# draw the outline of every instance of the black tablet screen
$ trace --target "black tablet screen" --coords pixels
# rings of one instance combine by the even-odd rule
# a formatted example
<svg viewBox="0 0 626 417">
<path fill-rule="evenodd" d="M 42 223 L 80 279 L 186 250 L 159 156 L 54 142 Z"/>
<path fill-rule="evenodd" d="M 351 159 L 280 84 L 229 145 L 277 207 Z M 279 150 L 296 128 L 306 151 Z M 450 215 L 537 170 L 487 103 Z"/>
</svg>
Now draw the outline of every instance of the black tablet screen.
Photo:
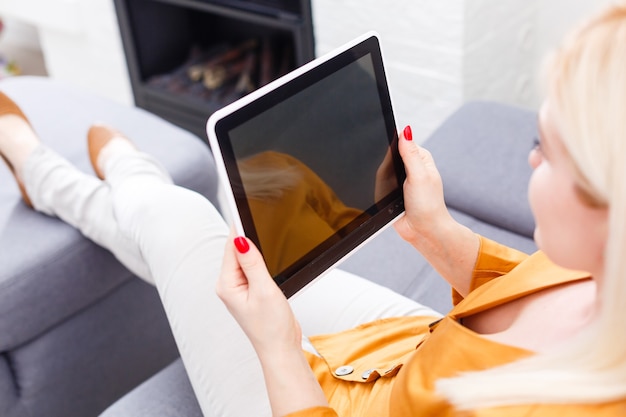
<svg viewBox="0 0 626 417">
<path fill-rule="evenodd" d="M 357 50 L 337 57 L 335 62 L 306 74 L 249 105 L 217 128 L 225 130 L 235 164 L 227 168 L 246 234 L 260 247 L 271 275 L 288 295 L 298 290 L 302 283 L 313 278 L 305 275 L 318 273 L 344 255 L 353 246 L 364 240 L 401 210 L 401 188 L 404 172 L 395 147 L 397 139 L 391 106 L 380 56 L 366 49 L 361 53 Z M 295 275 L 298 282 L 286 285 Z"/>
</svg>

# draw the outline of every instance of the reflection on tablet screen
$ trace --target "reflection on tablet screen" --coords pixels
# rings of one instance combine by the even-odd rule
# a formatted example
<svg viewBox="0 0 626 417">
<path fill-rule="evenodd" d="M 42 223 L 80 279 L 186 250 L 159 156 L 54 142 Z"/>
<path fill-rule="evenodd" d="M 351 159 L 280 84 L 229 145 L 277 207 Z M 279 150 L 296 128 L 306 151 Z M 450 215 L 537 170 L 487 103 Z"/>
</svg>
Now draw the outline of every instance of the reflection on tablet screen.
<svg viewBox="0 0 626 417">
<path fill-rule="evenodd" d="M 363 210 L 346 206 L 320 177 L 303 163 L 288 154 L 271 151 L 266 151 L 243 160 L 238 164 L 243 186 L 260 244 L 268 269 L 274 277 L 302 258 L 321 244 L 332 238 L 339 239 L 342 229 L 359 216 L 363 214 Z"/>
</svg>

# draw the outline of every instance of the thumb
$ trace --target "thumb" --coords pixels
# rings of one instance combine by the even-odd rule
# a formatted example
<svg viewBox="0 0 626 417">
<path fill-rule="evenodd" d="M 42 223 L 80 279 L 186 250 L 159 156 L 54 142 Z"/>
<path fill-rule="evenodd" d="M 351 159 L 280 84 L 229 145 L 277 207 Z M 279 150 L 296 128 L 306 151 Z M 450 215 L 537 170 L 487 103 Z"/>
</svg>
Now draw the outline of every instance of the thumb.
<svg viewBox="0 0 626 417">
<path fill-rule="evenodd" d="M 410 126 L 407 126 L 403 131 L 400 137 L 398 148 L 404 164 L 408 180 L 413 176 L 419 176 L 423 175 L 425 170 L 429 164 L 433 164 L 432 157 L 429 151 L 412 141 L 412 134 Z"/>
</svg>

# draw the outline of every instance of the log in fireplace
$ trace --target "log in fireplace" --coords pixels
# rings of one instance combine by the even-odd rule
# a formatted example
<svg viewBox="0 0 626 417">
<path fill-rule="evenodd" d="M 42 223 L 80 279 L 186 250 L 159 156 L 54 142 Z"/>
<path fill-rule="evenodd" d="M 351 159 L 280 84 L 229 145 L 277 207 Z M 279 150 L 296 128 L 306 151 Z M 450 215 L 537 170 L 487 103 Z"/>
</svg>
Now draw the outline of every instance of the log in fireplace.
<svg viewBox="0 0 626 417">
<path fill-rule="evenodd" d="M 205 124 L 209 115 L 218 109 L 314 58 L 314 42 L 310 0 L 114 0 L 132 88 L 136 105 L 160 116 L 206 139 Z"/>
</svg>

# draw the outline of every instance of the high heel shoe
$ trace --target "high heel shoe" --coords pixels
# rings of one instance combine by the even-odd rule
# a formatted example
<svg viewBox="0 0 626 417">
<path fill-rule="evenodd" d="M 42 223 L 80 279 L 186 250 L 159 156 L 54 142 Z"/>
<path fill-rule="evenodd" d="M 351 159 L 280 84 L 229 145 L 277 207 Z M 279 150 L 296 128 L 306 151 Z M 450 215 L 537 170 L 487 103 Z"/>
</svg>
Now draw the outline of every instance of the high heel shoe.
<svg viewBox="0 0 626 417">
<path fill-rule="evenodd" d="M 12 114 L 21 118 L 30 125 L 30 122 L 15 102 L 8 97 L 4 93 L 0 92 L 0 116 Z M 13 165 L 3 153 L 0 148 L 0 157 L 6 164 L 16 181 L 24 202 L 28 207 L 33 208 L 32 202 L 27 194 L 23 184 L 16 174 L 15 168 Z"/>
<path fill-rule="evenodd" d="M 92 167 L 98 178 L 104 181 L 105 177 L 104 172 L 98 167 L 98 160 L 100 153 L 105 146 L 114 138 L 124 139 L 132 145 L 131 141 L 118 131 L 104 124 L 95 124 L 90 127 L 87 137 L 88 145 L 88 153 Z"/>
</svg>

